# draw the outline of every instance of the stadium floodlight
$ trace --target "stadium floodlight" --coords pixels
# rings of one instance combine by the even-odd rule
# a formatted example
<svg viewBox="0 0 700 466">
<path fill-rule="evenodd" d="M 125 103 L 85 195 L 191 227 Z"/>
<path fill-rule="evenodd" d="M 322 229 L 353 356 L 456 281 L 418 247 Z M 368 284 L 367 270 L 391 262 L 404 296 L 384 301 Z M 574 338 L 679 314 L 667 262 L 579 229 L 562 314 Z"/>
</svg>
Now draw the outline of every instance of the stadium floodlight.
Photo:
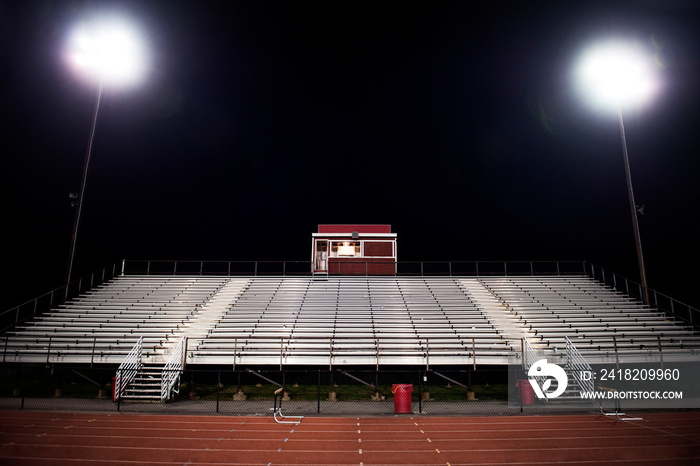
<svg viewBox="0 0 700 466">
<path fill-rule="evenodd" d="M 112 19 L 88 23 L 81 23 L 69 37 L 69 44 L 68 57 L 73 66 L 101 82 L 105 82 L 109 85 L 132 84 L 143 76 L 145 68 L 145 54 L 137 33 L 135 29 L 124 22 Z"/>
<path fill-rule="evenodd" d="M 643 301 L 648 304 L 649 299 L 644 262 L 638 223 L 637 210 L 634 198 L 626 139 L 622 113 L 622 109 L 640 105 L 649 101 L 660 87 L 655 71 L 655 62 L 641 47 L 616 41 L 598 43 L 584 52 L 579 60 L 576 76 L 582 89 L 597 106 L 616 111 L 619 124 L 626 177 L 638 262 Z"/>
<path fill-rule="evenodd" d="M 587 94 L 591 101 L 604 108 L 616 110 L 644 104 L 653 98 L 659 86 L 655 71 L 656 67 L 653 59 L 640 47 L 615 41 L 599 43 L 583 52 L 578 63 L 578 70 L 577 74 L 581 86 Z"/>
<path fill-rule="evenodd" d="M 78 25 L 69 37 L 68 43 L 67 58 L 71 65 L 99 83 L 88 142 L 80 189 L 75 202 L 76 209 L 66 277 L 66 294 L 71 278 L 78 228 L 82 211 L 86 183 L 99 108 L 104 86 L 117 86 L 133 84 L 145 74 L 145 53 L 136 30 L 125 22 L 112 17 Z"/>
</svg>

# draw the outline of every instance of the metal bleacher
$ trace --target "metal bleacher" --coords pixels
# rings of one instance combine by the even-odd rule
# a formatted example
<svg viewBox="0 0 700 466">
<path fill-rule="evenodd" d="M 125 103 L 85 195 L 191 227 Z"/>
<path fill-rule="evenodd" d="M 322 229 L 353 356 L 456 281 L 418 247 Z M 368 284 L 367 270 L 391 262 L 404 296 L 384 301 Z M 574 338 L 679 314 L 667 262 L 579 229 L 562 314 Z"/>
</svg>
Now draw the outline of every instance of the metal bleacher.
<svg viewBox="0 0 700 466">
<path fill-rule="evenodd" d="M 322 280 L 277 277 L 273 278 L 256 278 L 237 302 L 204 338 L 191 342 L 190 362 L 230 362 L 233 354 L 237 364 L 426 364 L 431 357 L 431 362 L 472 363 L 474 349 L 483 362 L 495 358 L 504 358 L 513 351 L 494 325 L 469 298 L 452 278 L 339 277 Z"/>
<path fill-rule="evenodd" d="M 228 279 L 224 277 L 211 278 L 199 277 L 164 277 L 122 276 L 45 313 L 3 335 L 3 361 L 32 362 L 71 362 L 118 363 L 128 354 L 139 337 L 143 337 L 144 354 L 154 356 L 196 315 L 198 308 L 208 301 Z"/>
<path fill-rule="evenodd" d="M 481 279 L 482 284 L 508 308 L 528 330 L 535 333 L 531 340 L 537 342 L 551 350 L 565 348 L 567 336 L 582 355 L 592 362 L 605 362 L 617 357 L 624 357 L 629 361 L 635 358 L 642 360 L 652 354 L 657 355 L 661 350 L 666 358 L 687 359 L 700 357 L 700 336 L 690 328 L 673 321 L 663 312 L 604 285 L 586 276 L 567 276 L 563 277 L 505 277 Z"/>
<path fill-rule="evenodd" d="M 544 356 L 565 348 L 568 337 L 590 362 L 605 362 L 616 356 L 644 358 L 662 349 L 665 358 L 697 358 L 700 354 L 700 335 L 670 319 L 665 314 L 584 275 L 548 276 L 431 277 L 409 276 L 329 276 L 322 279 L 304 276 L 183 276 L 127 275 L 118 277 L 3 334 L 0 343 L 4 362 L 34 362 L 119 363 L 142 336 L 144 357 L 150 361 L 164 361 L 175 343 L 187 336 L 187 364 L 294 365 L 425 365 L 506 364 L 519 355 L 521 338 L 526 337 Z"/>
</svg>

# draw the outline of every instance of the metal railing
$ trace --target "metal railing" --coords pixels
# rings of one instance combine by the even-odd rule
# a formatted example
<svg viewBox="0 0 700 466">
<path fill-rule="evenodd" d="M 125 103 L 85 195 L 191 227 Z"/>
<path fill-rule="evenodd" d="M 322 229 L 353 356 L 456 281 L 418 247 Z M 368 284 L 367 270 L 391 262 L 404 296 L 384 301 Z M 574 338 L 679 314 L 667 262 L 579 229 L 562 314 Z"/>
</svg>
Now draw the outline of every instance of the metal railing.
<svg viewBox="0 0 700 466">
<path fill-rule="evenodd" d="M 179 383 L 181 374 L 184 369 L 186 359 L 187 343 L 187 337 L 182 337 L 166 363 L 162 371 L 161 386 L 161 401 L 169 400 L 173 392 L 177 394 L 180 391 L 175 389 L 175 385 Z"/>
<path fill-rule="evenodd" d="M 205 339 L 192 339 L 192 349 L 187 349 L 185 354 L 191 363 L 224 364 L 242 365 L 251 364 L 279 364 L 280 368 L 302 364 L 326 364 L 331 368 L 337 365 L 357 365 L 381 367 L 396 364 L 424 365 L 428 370 L 431 360 L 445 363 L 443 358 L 450 357 L 476 368 L 477 362 L 487 364 L 495 359 L 505 360 L 515 351 L 499 334 L 485 335 L 465 335 L 459 338 L 452 336 L 437 336 L 412 339 L 406 336 L 371 335 L 350 337 L 294 335 L 278 336 L 259 336 L 242 333 L 216 337 L 212 333 Z"/>
<path fill-rule="evenodd" d="M 439 276 L 485 276 L 560 275 L 587 274 L 586 261 L 407 261 L 397 262 L 391 261 L 354 259 L 333 262 L 334 266 L 338 266 L 339 275 L 354 275 Z M 122 275 L 168 275 L 225 276 L 248 275 L 256 276 L 275 275 L 288 276 L 311 275 L 312 261 L 233 261 L 125 260 L 122 264 Z"/>
<path fill-rule="evenodd" d="M 526 373 L 530 368 L 533 365 L 543 357 L 540 354 L 534 350 L 527 339 L 524 337 L 520 340 L 522 341 L 522 345 L 521 349 L 522 353 L 522 368 Z"/>
<path fill-rule="evenodd" d="M 142 358 L 143 337 L 140 337 L 132 349 L 118 368 L 115 379 L 114 395 L 114 399 L 117 400 L 121 398 L 121 396 L 128 385 L 134 378 L 143 365 Z"/>
<path fill-rule="evenodd" d="M 58 306 L 75 297 L 93 288 L 102 284 L 116 276 L 119 265 L 115 263 L 60 287 L 43 294 L 33 299 L 18 305 L 6 311 L 0 313 L 0 333 L 6 332 L 54 307 Z"/>
<path fill-rule="evenodd" d="M 700 310 L 648 287 L 649 301 L 647 305 L 656 308 L 664 312 L 674 320 L 678 320 L 693 328 L 694 331 L 700 331 Z M 594 279 L 599 281 L 615 290 L 626 294 L 632 298 L 642 301 L 644 296 L 641 284 L 626 278 L 593 264 L 589 264 L 587 274 Z"/>
<path fill-rule="evenodd" d="M 568 337 L 566 337 L 566 347 L 567 361 L 565 365 L 565 370 L 575 379 L 582 391 L 593 392 L 594 388 L 594 382 L 590 379 L 585 379 L 581 377 L 581 373 L 588 373 L 589 374 L 593 372 L 591 367 Z"/>
</svg>

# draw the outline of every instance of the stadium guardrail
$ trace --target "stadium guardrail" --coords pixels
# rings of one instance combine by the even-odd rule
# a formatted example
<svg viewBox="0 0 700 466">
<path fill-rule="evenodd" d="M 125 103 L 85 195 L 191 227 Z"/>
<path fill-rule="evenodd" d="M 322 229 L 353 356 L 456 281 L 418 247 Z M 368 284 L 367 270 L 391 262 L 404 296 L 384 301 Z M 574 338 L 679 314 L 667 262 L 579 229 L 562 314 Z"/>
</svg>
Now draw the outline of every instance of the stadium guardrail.
<svg viewBox="0 0 700 466">
<path fill-rule="evenodd" d="M 558 275 L 587 274 L 586 261 L 404 261 L 398 262 L 390 261 L 360 260 L 343 260 L 340 264 L 340 275 L 344 274 L 342 267 L 347 267 L 350 275 L 375 275 L 368 271 L 382 265 L 391 265 L 394 272 L 386 275 L 409 276 L 498 276 L 521 275 Z M 243 275 L 258 276 L 274 275 L 285 276 L 311 275 L 312 262 L 308 261 L 204 261 L 170 260 L 123 260 L 120 272 L 125 275 L 185 275 L 206 276 L 210 275 L 231 276 Z"/>
<path fill-rule="evenodd" d="M 15 326 L 25 322 L 81 294 L 114 278 L 120 269 L 121 264 L 115 263 L 41 295 L 33 299 L 18 305 L 10 309 L 0 313 L 0 334 L 13 329 Z"/>
<path fill-rule="evenodd" d="M 693 328 L 696 331 L 700 331 L 700 310 L 655 290 L 648 288 L 649 301 L 647 305 L 654 307 L 664 312 L 674 320 L 678 320 Z M 617 291 L 624 293 L 633 298 L 644 302 L 644 296 L 641 284 L 621 276 L 604 268 L 590 263 L 587 268 L 587 274 L 606 285 Z"/>
</svg>

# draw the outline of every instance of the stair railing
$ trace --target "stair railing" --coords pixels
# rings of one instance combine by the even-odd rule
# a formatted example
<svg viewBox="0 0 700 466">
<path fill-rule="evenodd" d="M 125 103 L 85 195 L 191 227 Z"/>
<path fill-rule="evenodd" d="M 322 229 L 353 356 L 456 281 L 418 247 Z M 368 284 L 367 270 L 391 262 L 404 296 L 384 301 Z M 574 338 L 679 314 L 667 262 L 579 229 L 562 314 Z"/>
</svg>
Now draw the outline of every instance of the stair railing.
<svg viewBox="0 0 700 466">
<path fill-rule="evenodd" d="M 594 392 L 594 383 L 591 377 L 586 378 L 581 375 L 584 373 L 592 374 L 592 368 L 567 336 L 566 339 L 566 345 L 567 361 L 565 365 L 565 371 L 572 376 L 583 392 Z"/>
<path fill-rule="evenodd" d="M 531 366 L 541 359 L 544 358 L 534 350 L 527 339 L 528 338 L 522 337 L 522 353 L 523 351 L 522 359 L 523 369 L 527 372 Z"/>
<path fill-rule="evenodd" d="M 117 371 L 115 379 L 114 396 L 115 401 L 119 399 L 128 385 L 134 378 L 143 365 L 142 358 L 143 337 L 139 337 L 136 343 L 120 365 Z"/>
<path fill-rule="evenodd" d="M 527 376 L 531 367 L 538 361 L 545 358 L 532 347 L 526 337 L 522 337 L 521 341 L 522 361 L 522 368 L 525 376 Z M 534 376 L 532 377 L 541 388 L 548 378 L 546 376 Z M 549 400 L 545 398 L 545 402 Z"/>
<path fill-rule="evenodd" d="M 175 349 L 166 363 L 163 369 L 161 381 L 161 401 L 170 400 L 172 392 L 179 393 L 179 388 L 175 389 L 176 383 L 179 387 L 180 376 L 183 370 L 186 355 L 187 337 L 182 337 Z"/>
</svg>

